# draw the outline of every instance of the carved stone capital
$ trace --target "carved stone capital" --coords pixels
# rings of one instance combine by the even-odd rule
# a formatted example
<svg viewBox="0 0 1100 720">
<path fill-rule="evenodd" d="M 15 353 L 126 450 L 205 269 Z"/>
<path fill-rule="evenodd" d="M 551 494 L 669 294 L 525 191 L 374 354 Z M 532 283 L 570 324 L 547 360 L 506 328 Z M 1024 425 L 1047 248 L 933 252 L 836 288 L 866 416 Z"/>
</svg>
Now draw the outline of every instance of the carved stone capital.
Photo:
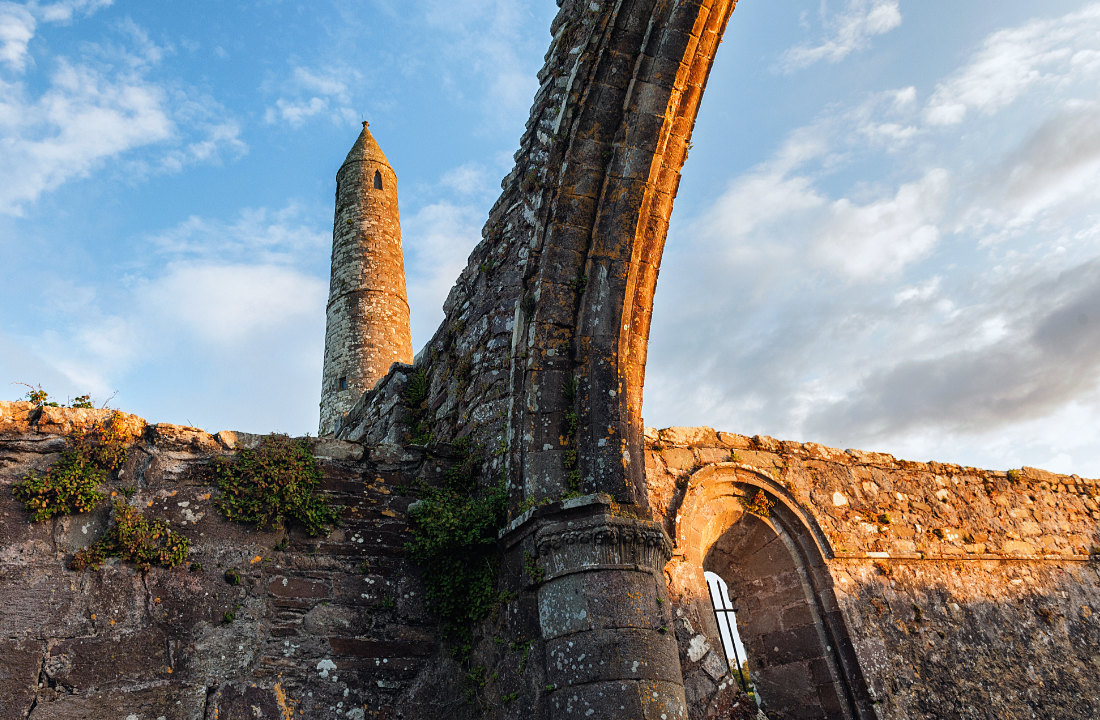
<svg viewBox="0 0 1100 720">
<path fill-rule="evenodd" d="M 541 565 L 547 573 L 547 579 L 573 572 L 598 569 L 628 568 L 660 573 L 672 554 L 672 544 L 662 527 L 657 522 L 600 514 L 568 521 L 551 523 L 536 531 L 535 540 Z"/>
</svg>

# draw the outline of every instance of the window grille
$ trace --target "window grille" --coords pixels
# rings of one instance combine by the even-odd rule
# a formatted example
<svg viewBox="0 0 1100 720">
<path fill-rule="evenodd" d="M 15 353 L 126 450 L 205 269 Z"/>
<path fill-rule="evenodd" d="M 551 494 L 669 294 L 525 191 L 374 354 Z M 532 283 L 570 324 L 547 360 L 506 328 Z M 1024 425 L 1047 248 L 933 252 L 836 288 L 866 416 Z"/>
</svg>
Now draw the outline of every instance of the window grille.
<svg viewBox="0 0 1100 720">
<path fill-rule="evenodd" d="M 737 650 L 740 640 L 737 627 L 734 605 L 729 596 L 727 583 L 717 574 L 708 571 L 704 573 L 707 582 L 712 605 L 728 664 L 732 665 L 736 670 L 734 674 L 738 677 L 744 691 L 748 694 L 749 689 L 745 676 L 741 659 L 742 653 Z"/>
</svg>

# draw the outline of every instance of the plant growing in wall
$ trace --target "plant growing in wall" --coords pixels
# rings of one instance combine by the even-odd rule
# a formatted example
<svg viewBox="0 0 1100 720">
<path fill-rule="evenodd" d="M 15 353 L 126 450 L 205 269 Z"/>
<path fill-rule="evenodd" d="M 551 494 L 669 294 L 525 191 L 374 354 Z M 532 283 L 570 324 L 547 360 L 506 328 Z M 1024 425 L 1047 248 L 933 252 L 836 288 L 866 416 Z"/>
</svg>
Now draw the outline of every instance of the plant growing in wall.
<svg viewBox="0 0 1100 720">
<path fill-rule="evenodd" d="M 479 487 L 477 480 L 483 457 L 481 448 L 471 449 L 468 442 L 458 444 L 462 458 L 445 473 L 444 482 L 440 487 L 421 486 L 422 498 L 410 507 L 408 515 L 413 538 L 405 547 L 410 559 L 422 569 L 429 607 L 438 616 L 445 631 L 453 638 L 468 637 L 471 624 L 487 616 L 501 598 L 496 586 L 499 563 L 496 535 L 505 522 L 506 492 L 503 481 L 489 487 Z"/>
<path fill-rule="evenodd" d="M 767 495 L 762 490 L 758 490 L 751 499 L 743 496 L 739 499 L 748 512 L 761 518 L 769 518 L 775 502 L 768 499 Z"/>
<path fill-rule="evenodd" d="M 105 535 L 94 544 L 79 551 L 69 563 L 69 568 L 73 570 L 96 569 L 109 557 L 117 557 L 135 564 L 144 572 L 155 566 L 171 568 L 184 562 L 190 547 L 189 539 L 171 530 L 165 520 L 147 520 L 136 508 L 117 500 L 114 504 L 114 522 Z"/>
<path fill-rule="evenodd" d="M 338 521 L 342 508 L 332 505 L 317 493 L 322 474 L 311 449 L 305 441 L 292 439 L 282 433 L 264 436 L 255 449 L 243 449 L 231 458 L 218 458 L 213 464 L 219 495 L 214 504 L 226 518 L 236 522 L 252 524 L 262 529 L 278 529 L 290 524 L 300 525 L 310 536 L 323 536 Z"/>
<path fill-rule="evenodd" d="M 432 440 L 430 424 L 427 417 L 427 400 L 430 386 L 427 367 L 420 366 L 409 377 L 403 396 L 404 403 L 409 412 L 409 419 L 407 423 L 410 429 L 409 442 L 416 445 L 428 445 Z"/>
<path fill-rule="evenodd" d="M 116 412 L 105 422 L 85 431 L 77 431 L 70 435 L 58 461 L 43 474 L 31 472 L 12 488 L 15 496 L 24 505 L 34 522 L 42 522 L 56 516 L 90 511 L 108 495 L 99 487 L 106 482 L 109 473 L 116 471 L 125 461 L 127 453 L 127 437 L 120 413 Z"/>
</svg>

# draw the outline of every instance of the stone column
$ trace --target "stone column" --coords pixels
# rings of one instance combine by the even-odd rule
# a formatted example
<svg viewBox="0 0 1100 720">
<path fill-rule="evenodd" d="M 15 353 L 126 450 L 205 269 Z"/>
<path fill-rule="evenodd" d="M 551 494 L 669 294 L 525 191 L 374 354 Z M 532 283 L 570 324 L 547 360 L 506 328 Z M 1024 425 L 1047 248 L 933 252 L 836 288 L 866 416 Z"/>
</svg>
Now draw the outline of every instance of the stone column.
<svg viewBox="0 0 1100 720">
<path fill-rule="evenodd" d="M 663 569 L 671 554 L 671 543 L 659 523 L 614 515 L 615 506 L 607 495 L 594 495 L 563 502 L 561 512 L 536 520 L 535 541 L 540 566 L 546 574 L 538 592 L 541 633 L 546 645 L 547 677 L 553 688 L 546 699 L 550 718 L 599 718 L 603 720 L 687 720 L 682 678 Z"/>
</svg>

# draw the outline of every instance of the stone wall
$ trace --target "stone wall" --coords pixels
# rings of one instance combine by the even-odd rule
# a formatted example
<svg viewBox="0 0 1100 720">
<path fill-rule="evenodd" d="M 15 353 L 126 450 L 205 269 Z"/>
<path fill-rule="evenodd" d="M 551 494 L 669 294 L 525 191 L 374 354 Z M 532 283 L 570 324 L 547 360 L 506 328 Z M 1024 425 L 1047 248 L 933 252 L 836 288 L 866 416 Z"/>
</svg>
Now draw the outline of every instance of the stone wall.
<svg viewBox="0 0 1100 720">
<path fill-rule="evenodd" d="M 1095 717 L 1100 711 L 1100 622 L 1094 614 L 1100 607 L 1100 486 L 1096 481 L 1029 468 L 1008 472 L 899 460 L 887 455 L 716 432 L 705 427 L 647 431 L 647 466 L 651 505 L 677 544 L 668 574 L 681 622 L 681 644 L 695 642 L 697 657 L 683 662 L 690 701 L 703 702 L 719 683 L 698 680 L 706 658 L 695 632 L 702 628 L 707 646 L 720 647 L 708 602 L 697 589 L 703 569 L 725 569 L 732 593 L 740 593 L 742 634 L 762 638 L 748 660 L 762 679 L 794 663 L 814 642 L 798 629 L 816 627 L 817 634 L 851 650 L 832 655 L 833 673 L 865 695 L 873 716 L 892 718 L 972 718 Z M 739 527 L 767 525 L 785 548 L 761 569 L 722 560 L 722 547 Z M 783 557 L 792 557 L 804 578 L 791 596 L 782 594 Z M 746 506 L 756 504 L 758 492 L 773 506 L 765 518 L 752 515 Z M 740 554 L 752 558 L 751 533 L 741 532 Z M 828 663 L 820 662 L 820 676 L 828 677 Z M 814 596 L 816 603 L 806 604 L 804 589 Z"/>
<path fill-rule="evenodd" d="M 10 490 L 29 470 L 42 470 L 56 460 L 69 432 L 105 419 L 111 411 L 35 408 L 28 403 L 0 403 L 0 656 L 0 718 L 73 719 L 94 717 L 181 720 L 312 717 L 382 718 L 411 717 L 409 707 L 433 717 L 464 717 L 462 673 L 441 652 L 435 622 L 424 612 L 418 572 L 403 559 L 409 484 L 420 478 L 430 482 L 447 462 L 421 453 L 373 453 L 362 445 L 330 440 L 311 440 L 323 468 L 325 493 L 346 507 L 342 525 L 323 539 L 290 532 L 288 546 L 280 547 L 284 533 L 258 531 L 226 521 L 213 506 L 207 461 L 258 441 L 254 434 L 223 432 L 212 436 L 195 428 L 153 423 L 126 414 L 124 423 L 136 438 L 125 465 L 109 486 L 118 499 L 132 487 L 131 503 L 149 517 L 163 518 L 193 542 L 186 564 L 173 569 L 153 568 L 146 573 L 113 559 L 97 571 L 74 572 L 65 568 L 73 553 L 98 538 L 108 524 L 108 502 L 94 512 L 33 524 Z M 240 585 L 226 581 L 230 569 L 240 574 Z"/>
</svg>

